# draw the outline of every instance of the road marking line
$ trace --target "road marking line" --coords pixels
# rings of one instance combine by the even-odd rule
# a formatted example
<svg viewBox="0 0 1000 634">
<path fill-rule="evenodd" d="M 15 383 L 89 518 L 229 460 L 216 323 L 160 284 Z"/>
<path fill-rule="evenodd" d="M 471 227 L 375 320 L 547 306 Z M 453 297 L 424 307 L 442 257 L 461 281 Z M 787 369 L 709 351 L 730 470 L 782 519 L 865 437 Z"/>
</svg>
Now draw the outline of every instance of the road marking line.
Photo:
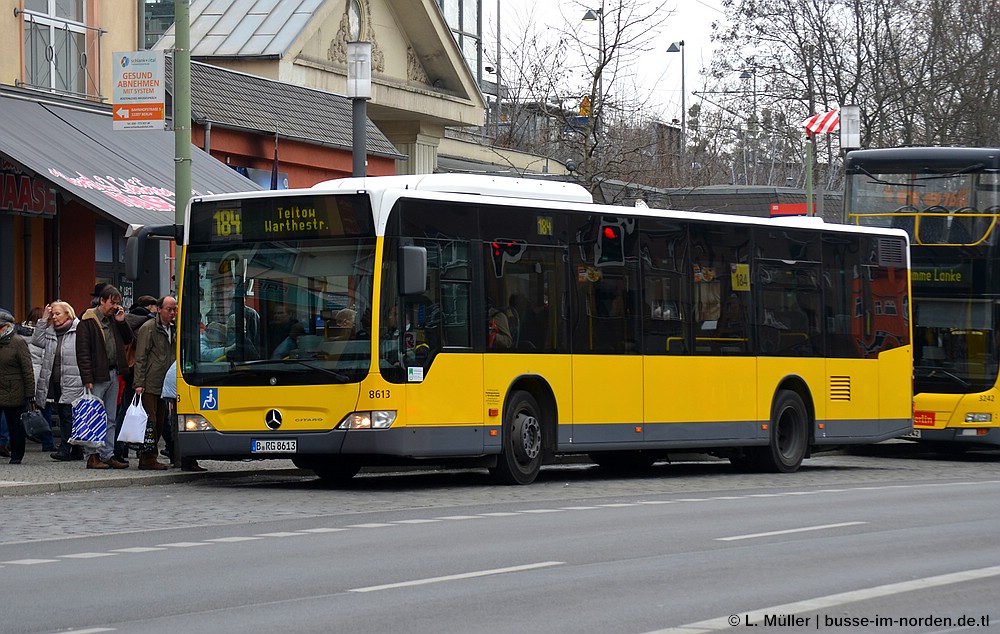
<svg viewBox="0 0 1000 634">
<path fill-rule="evenodd" d="M 70 630 L 66 631 L 66 634 L 95 634 L 103 632 L 108 632 L 117 631 L 113 628 L 102 628 L 92 628 L 76 630 Z"/>
<path fill-rule="evenodd" d="M 607 504 L 602 504 L 597 506 L 604 508 L 626 508 L 631 507 L 638 506 L 638 503 L 611 503 Z"/>
<path fill-rule="evenodd" d="M 453 516 L 444 516 L 434 519 L 445 520 L 459 520 L 480 519 L 482 516 L 474 515 L 457 515 Z"/>
<path fill-rule="evenodd" d="M 416 586 L 449 581 L 468 579 L 537 569 L 561 565 L 566 562 L 549 561 L 532 564 L 472 572 L 387 584 L 350 589 L 349 592 L 369 592 L 406 587 Z"/>
<path fill-rule="evenodd" d="M 480 514 L 484 517 L 507 517 L 520 515 L 520 513 L 514 512 L 491 512 L 487 513 Z"/>
<path fill-rule="evenodd" d="M 395 524 L 389 523 L 362 523 L 364 524 L 348 525 L 347 528 L 375 528 L 395 526 Z"/>
<path fill-rule="evenodd" d="M 4 564 L 19 565 L 32 565 L 57 562 L 59 560 L 53 559 L 22 559 L 20 560 L 15 560 L 0 562 Z"/>
<path fill-rule="evenodd" d="M 867 524 L 867 522 L 857 521 L 852 522 L 847 522 L 790 529 L 742 535 L 718 538 L 715 541 L 733 541 L 797 533 L 837 528 L 856 525 Z"/>
<path fill-rule="evenodd" d="M 572 506 L 568 507 L 559 507 L 563 510 L 595 510 L 601 507 L 597 506 Z"/>
<path fill-rule="evenodd" d="M 528 514 L 538 514 L 553 513 L 562 512 L 563 509 L 530 509 L 522 512 Z"/>
<path fill-rule="evenodd" d="M 350 530 L 346 528 L 320 527 L 321 528 L 303 529 L 302 532 L 309 533 L 325 533 L 340 532 Z"/>
<path fill-rule="evenodd" d="M 166 548 L 162 547 L 128 547 L 130 548 L 114 549 L 113 548 L 112 552 L 128 553 L 143 553 L 166 550 Z"/>
<path fill-rule="evenodd" d="M 118 553 L 108 552 L 83 552 L 85 553 L 80 553 L 64 555 L 59 555 L 60 558 L 87 559 L 114 556 Z"/>
<path fill-rule="evenodd" d="M 734 626 L 730 620 L 735 616 L 740 619 L 737 624 L 742 624 L 762 622 L 767 615 L 782 614 L 800 614 L 820 612 L 845 604 L 876 599 L 887 596 L 931 588 L 1000 576 L 1000 565 L 985 568 L 969 570 L 844 592 L 756 610 L 750 612 L 724 616 L 647 633 L 648 634 L 696 634 L 722 630 L 732 630 Z"/>
<path fill-rule="evenodd" d="M 436 523 L 443 520 L 438 519 L 409 519 L 407 520 L 399 520 L 394 523 L 401 524 L 413 524 Z"/>
<path fill-rule="evenodd" d="M 178 548 L 185 548 L 201 546 L 211 545 L 205 542 L 178 542 L 174 543 L 159 544 L 158 546 L 169 548 L 171 547 Z"/>
<path fill-rule="evenodd" d="M 280 538 L 296 536 L 303 536 L 304 533 L 300 532 L 275 532 L 271 533 L 257 534 L 254 536 L 261 537 L 273 537 Z"/>
<path fill-rule="evenodd" d="M 262 539 L 262 537 L 254 536 L 233 536 L 231 537 L 215 538 L 204 540 L 206 541 L 216 543 L 232 543 L 249 541 Z"/>
</svg>

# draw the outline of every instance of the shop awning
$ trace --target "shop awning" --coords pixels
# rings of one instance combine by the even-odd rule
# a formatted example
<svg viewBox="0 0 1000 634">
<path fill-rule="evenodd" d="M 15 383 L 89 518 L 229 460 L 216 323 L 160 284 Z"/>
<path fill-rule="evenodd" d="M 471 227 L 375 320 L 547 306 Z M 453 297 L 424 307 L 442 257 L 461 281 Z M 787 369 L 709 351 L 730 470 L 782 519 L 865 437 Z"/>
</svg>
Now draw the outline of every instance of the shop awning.
<svg viewBox="0 0 1000 634">
<path fill-rule="evenodd" d="M 62 192 L 91 205 L 101 214 L 120 224 L 169 224 L 174 222 L 174 136 L 172 131 L 152 130 L 113 131 L 111 113 L 52 102 L 45 102 L 0 94 L 0 153 L 50 182 Z M 254 183 L 193 145 L 192 150 L 192 195 L 255 190 L 261 189 Z"/>
</svg>

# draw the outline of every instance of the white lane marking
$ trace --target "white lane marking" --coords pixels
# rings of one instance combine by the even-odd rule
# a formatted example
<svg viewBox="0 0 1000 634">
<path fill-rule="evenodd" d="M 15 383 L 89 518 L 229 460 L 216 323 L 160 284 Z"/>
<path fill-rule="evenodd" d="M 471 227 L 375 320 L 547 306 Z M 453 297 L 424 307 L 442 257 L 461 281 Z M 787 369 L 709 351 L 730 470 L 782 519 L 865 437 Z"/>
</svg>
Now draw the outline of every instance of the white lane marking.
<svg viewBox="0 0 1000 634">
<path fill-rule="evenodd" d="M 53 559 L 22 559 L 20 560 L 15 560 L 0 562 L 4 564 L 19 565 L 31 565 L 47 563 L 54 563 L 59 560 Z"/>
<path fill-rule="evenodd" d="M 624 508 L 633 507 L 638 505 L 638 503 L 611 503 L 607 504 L 597 505 L 604 508 Z"/>
<path fill-rule="evenodd" d="M 205 542 L 176 542 L 174 543 L 159 544 L 158 546 L 169 548 L 188 548 L 192 547 L 205 546 L 210 545 Z"/>
<path fill-rule="evenodd" d="M 163 547 L 128 547 L 130 548 L 113 549 L 112 552 L 125 553 L 143 553 L 167 550 Z"/>
<path fill-rule="evenodd" d="M 410 519 L 406 520 L 399 520 L 394 522 L 400 524 L 413 524 L 436 523 L 443 521 L 438 519 Z"/>
<path fill-rule="evenodd" d="M 361 593 L 416 586 L 442 582 L 475 578 L 508 573 L 525 571 L 561 565 L 566 562 L 549 561 L 517 566 L 449 575 L 366 587 L 352 589 L 348 591 Z"/>
<path fill-rule="evenodd" d="M 230 536 L 232 537 L 227 537 L 207 539 L 205 541 L 209 542 L 220 543 L 233 543 L 249 541 L 262 539 L 262 537 L 256 536 Z"/>
<path fill-rule="evenodd" d="M 82 553 L 59 555 L 60 558 L 87 559 L 114 556 L 118 553 L 108 552 L 86 552 Z"/>
<path fill-rule="evenodd" d="M 117 631 L 113 628 L 91 628 L 75 630 L 69 630 L 64 633 L 66 634 L 95 634 L 103 632 L 108 632 Z"/>
<path fill-rule="evenodd" d="M 985 568 L 969 570 L 844 592 L 760 609 L 750 612 L 724 616 L 647 633 L 648 634 L 696 634 L 722 630 L 732 630 L 734 626 L 730 619 L 737 618 L 737 624 L 755 624 L 764 620 L 765 616 L 777 614 L 802 614 L 819 612 L 846 604 L 931 588 L 1000 576 L 1000 565 Z"/>
<path fill-rule="evenodd" d="M 453 516 L 444 516 L 435 518 L 441 520 L 459 520 L 480 519 L 482 516 L 474 515 L 457 515 Z"/>
<path fill-rule="evenodd" d="M 325 533 L 340 532 L 350 530 L 346 528 L 320 527 L 319 528 L 303 529 L 302 532 L 309 533 Z"/>
<path fill-rule="evenodd" d="M 523 513 L 528 514 L 536 514 L 553 513 L 562 512 L 563 509 L 531 509 L 523 511 Z"/>
<path fill-rule="evenodd" d="M 300 532 L 275 532 L 271 533 L 257 534 L 254 536 L 261 537 L 273 537 L 280 538 L 296 536 L 303 536 L 304 533 Z"/>
<path fill-rule="evenodd" d="M 559 507 L 563 510 L 595 510 L 601 507 L 597 506 L 571 506 L 567 507 Z"/>
<path fill-rule="evenodd" d="M 508 517 L 520 515 L 520 513 L 516 512 L 491 512 L 487 513 L 480 514 L 484 517 Z"/>
<path fill-rule="evenodd" d="M 389 523 L 364 523 L 362 524 L 348 525 L 347 528 L 375 528 L 395 526 L 395 524 Z"/>
<path fill-rule="evenodd" d="M 858 521 L 847 522 L 796 528 L 758 533 L 716 538 L 716 541 L 733 541 L 797 533 L 822 530 L 865 524 L 868 522 Z"/>
</svg>

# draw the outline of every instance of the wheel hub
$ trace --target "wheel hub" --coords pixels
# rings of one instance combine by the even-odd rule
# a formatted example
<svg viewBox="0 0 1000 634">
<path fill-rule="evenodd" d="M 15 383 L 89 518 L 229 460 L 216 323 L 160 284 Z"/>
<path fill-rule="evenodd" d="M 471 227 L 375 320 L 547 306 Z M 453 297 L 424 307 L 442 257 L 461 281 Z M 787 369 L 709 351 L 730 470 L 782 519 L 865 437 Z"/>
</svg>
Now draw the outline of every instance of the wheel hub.
<svg viewBox="0 0 1000 634">
<path fill-rule="evenodd" d="M 513 424 L 513 434 L 512 443 L 514 452 L 519 462 L 525 463 L 535 459 L 539 455 L 541 448 L 541 429 L 536 417 L 520 412 L 515 418 Z"/>
</svg>

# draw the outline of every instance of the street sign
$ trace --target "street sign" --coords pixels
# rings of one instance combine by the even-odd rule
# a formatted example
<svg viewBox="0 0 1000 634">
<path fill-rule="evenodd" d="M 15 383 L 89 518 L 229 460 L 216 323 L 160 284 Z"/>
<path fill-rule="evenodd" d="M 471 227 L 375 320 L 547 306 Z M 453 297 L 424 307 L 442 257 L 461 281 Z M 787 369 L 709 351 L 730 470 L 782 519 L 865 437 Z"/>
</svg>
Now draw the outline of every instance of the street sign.
<svg viewBox="0 0 1000 634">
<path fill-rule="evenodd" d="M 160 51 L 114 52 L 114 81 L 113 130 L 165 129 L 165 93 L 164 52 Z"/>
</svg>

